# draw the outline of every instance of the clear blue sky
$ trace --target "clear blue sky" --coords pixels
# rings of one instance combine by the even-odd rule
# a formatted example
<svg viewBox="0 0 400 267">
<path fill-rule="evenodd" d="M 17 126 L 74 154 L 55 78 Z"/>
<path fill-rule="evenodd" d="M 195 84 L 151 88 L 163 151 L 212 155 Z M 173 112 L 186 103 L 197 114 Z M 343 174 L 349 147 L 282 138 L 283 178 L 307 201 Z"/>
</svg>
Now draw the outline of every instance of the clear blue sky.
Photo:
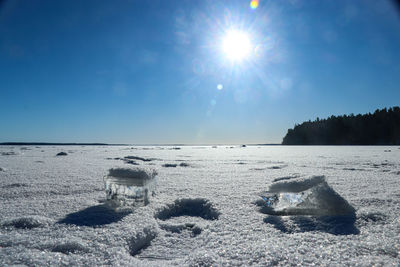
<svg viewBox="0 0 400 267">
<path fill-rule="evenodd" d="M 288 128 L 306 120 L 342 114 L 372 112 L 376 109 L 400 104 L 400 14 L 391 1 L 365 0 L 361 1 L 317 0 L 260 1 L 257 9 L 250 9 L 250 1 L 168 1 L 164 0 L 142 1 L 29 1 L 7 0 L 0 3 L 0 141 L 97 142 L 146 144 L 153 143 L 280 143 Z M 220 48 L 227 30 L 233 28 L 246 33 L 251 41 L 252 55 L 239 62 L 230 62 Z"/>
</svg>

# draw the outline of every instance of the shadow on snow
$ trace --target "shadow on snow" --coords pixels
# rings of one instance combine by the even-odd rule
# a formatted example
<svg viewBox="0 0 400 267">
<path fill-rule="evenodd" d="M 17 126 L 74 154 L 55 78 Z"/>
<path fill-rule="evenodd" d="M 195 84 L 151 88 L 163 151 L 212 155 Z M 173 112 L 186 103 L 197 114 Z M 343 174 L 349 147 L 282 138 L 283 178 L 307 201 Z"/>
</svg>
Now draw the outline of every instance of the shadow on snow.
<svg viewBox="0 0 400 267">
<path fill-rule="evenodd" d="M 263 219 L 265 223 L 273 225 L 274 228 L 281 231 L 281 232 L 290 234 L 293 233 L 298 233 L 316 231 L 324 232 L 335 235 L 355 235 L 359 234 L 359 231 L 355 225 L 356 215 L 325 216 L 283 216 L 285 217 L 280 216 L 270 215 Z"/>
<path fill-rule="evenodd" d="M 65 218 L 61 219 L 58 223 L 67 224 L 71 224 L 79 226 L 88 226 L 93 227 L 105 225 L 120 221 L 126 216 L 133 212 L 128 210 L 122 211 L 116 211 L 106 205 L 97 205 L 95 206 L 89 207 L 80 211 L 68 214 Z"/>
</svg>

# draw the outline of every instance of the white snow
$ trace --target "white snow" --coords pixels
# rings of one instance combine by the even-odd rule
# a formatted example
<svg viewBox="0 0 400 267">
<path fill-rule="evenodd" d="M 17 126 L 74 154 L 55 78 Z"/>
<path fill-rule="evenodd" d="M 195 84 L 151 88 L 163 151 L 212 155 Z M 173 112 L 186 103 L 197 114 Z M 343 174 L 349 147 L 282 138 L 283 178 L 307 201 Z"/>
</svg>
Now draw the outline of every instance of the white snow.
<svg viewBox="0 0 400 267">
<path fill-rule="evenodd" d="M 118 146 L 30 146 L 28 150 L 21 147 L 0 146 L 0 232 L 0 266 L 13 265 L 40 266 L 234 266 L 311 266 L 398 266 L 400 259 L 400 147 L 292 146 L 202 147 Z M 108 175 L 119 177 L 154 177 L 157 171 L 156 194 L 146 206 L 126 208 L 114 210 L 105 205 L 106 199 L 104 177 Z M 272 213 L 259 196 L 267 192 L 277 194 L 291 193 L 312 196 L 302 212 Z M 126 168 L 130 165 L 121 159 L 136 160 L 137 168 Z M 61 150 L 69 153 L 64 157 L 55 157 Z M 177 167 L 164 168 L 166 163 Z"/>
</svg>

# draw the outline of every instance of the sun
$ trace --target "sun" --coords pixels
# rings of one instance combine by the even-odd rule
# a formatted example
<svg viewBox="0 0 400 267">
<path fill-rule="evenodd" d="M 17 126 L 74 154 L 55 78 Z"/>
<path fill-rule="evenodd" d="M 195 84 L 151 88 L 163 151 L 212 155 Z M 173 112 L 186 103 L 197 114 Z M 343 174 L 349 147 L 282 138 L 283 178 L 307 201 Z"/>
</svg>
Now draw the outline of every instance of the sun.
<svg viewBox="0 0 400 267">
<path fill-rule="evenodd" d="M 227 31 L 225 35 L 222 40 L 222 50 L 226 57 L 231 61 L 236 62 L 240 62 L 245 59 L 248 58 L 251 52 L 252 48 L 251 42 L 249 36 L 246 32 L 238 30 L 232 29 Z"/>
</svg>

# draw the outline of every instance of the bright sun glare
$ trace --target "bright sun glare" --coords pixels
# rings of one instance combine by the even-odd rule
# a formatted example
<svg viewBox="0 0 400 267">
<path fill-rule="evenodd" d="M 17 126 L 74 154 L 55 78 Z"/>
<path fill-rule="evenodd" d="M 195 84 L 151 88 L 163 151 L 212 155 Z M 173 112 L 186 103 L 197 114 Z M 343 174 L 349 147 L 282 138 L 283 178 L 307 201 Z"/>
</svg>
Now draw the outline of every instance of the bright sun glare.
<svg viewBox="0 0 400 267">
<path fill-rule="evenodd" d="M 239 62 L 246 58 L 250 55 L 251 49 L 251 44 L 250 39 L 247 33 L 239 30 L 229 30 L 223 38 L 222 43 L 222 49 L 227 58 L 232 61 Z"/>
</svg>

